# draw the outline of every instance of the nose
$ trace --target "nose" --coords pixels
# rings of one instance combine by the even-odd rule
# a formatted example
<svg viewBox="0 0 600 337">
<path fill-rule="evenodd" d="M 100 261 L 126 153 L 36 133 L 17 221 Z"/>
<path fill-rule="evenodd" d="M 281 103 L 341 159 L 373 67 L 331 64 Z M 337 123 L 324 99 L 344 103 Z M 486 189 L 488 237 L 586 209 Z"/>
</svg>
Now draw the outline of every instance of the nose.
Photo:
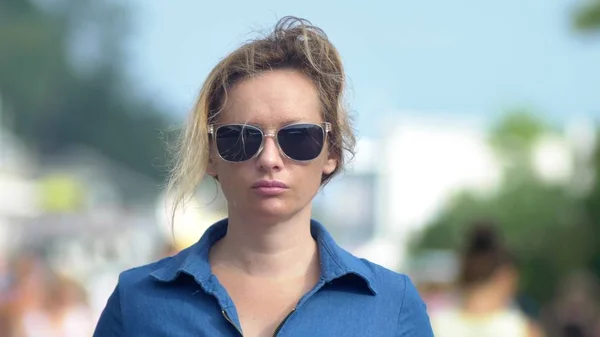
<svg viewBox="0 0 600 337">
<path fill-rule="evenodd" d="M 277 171 L 281 169 L 283 165 L 283 160 L 277 144 L 275 138 L 272 136 L 265 137 L 263 148 L 257 159 L 257 164 L 259 168 L 264 171 Z"/>
</svg>

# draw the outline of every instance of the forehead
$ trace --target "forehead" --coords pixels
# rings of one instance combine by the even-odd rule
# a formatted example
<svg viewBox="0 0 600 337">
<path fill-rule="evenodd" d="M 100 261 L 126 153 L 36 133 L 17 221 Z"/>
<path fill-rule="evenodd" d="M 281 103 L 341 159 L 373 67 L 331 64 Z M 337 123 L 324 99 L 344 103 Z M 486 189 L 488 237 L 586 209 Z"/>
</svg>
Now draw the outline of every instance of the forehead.
<svg viewBox="0 0 600 337">
<path fill-rule="evenodd" d="M 226 103 L 218 119 L 220 123 L 248 123 L 269 126 L 276 126 L 291 122 L 302 121 L 321 122 L 322 117 L 319 99 L 316 88 L 308 77 L 295 70 L 273 70 L 251 78 L 245 79 L 235 85 L 229 90 Z"/>
</svg>

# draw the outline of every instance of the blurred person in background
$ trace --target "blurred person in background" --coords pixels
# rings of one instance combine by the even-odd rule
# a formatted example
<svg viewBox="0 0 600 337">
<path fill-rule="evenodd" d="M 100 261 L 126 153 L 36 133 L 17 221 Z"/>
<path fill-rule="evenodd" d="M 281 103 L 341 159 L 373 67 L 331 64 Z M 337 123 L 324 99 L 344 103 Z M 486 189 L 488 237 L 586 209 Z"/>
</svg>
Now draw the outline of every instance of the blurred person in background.
<svg viewBox="0 0 600 337">
<path fill-rule="evenodd" d="M 501 242 L 495 227 L 491 223 L 481 222 L 474 225 L 467 238 L 467 245 L 463 253 L 459 276 L 459 300 L 455 307 L 432 313 L 432 323 L 436 337 L 476 337 L 498 337 L 502 336 L 519 337 L 536 337 L 544 335 L 537 323 L 531 321 L 515 304 L 515 299 L 518 283 L 518 272 L 513 258 Z"/>
<path fill-rule="evenodd" d="M 600 315 L 599 290 L 598 280 L 588 272 L 580 271 L 567 276 L 559 288 L 556 298 L 549 307 L 543 310 L 542 316 L 542 320 L 548 332 L 548 337 L 600 337 Z"/>
<path fill-rule="evenodd" d="M 86 295 L 81 286 L 72 280 L 53 271 L 43 259 L 35 255 L 26 254 L 17 258 L 10 269 L 11 277 L 10 283 L 3 291 L 3 300 L 0 304 L 0 337 L 53 337 L 88 336 L 92 334 L 94 323 L 86 301 Z"/>
<path fill-rule="evenodd" d="M 46 293 L 43 307 L 39 310 L 28 315 L 24 319 L 22 330 L 24 337 L 34 337 L 38 336 L 57 337 L 66 337 L 87 336 L 91 335 L 93 331 L 94 323 L 91 318 L 91 313 L 87 305 L 85 292 L 82 287 L 70 278 L 54 272 L 50 272 L 46 279 Z"/>
<path fill-rule="evenodd" d="M 86 293 L 82 286 L 73 279 L 64 275 L 55 274 L 50 284 L 46 308 L 48 314 L 50 331 L 54 331 L 53 336 L 69 337 L 84 336 L 91 336 L 93 332 L 94 324 L 87 300 Z"/>
<path fill-rule="evenodd" d="M 286 16 L 268 36 L 249 42 L 231 53 L 214 68 L 205 82 L 183 140 L 178 164 L 175 169 L 171 186 L 176 186 L 180 200 L 187 200 L 207 173 L 220 184 L 228 206 L 228 217 L 210 227 L 198 242 L 172 257 L 121 273 L 118 284 L 109 299 L 97 325 L 95 336 L 269 336 L 433 336 L 425 305 L 409 278 L 354 256 L 337 245 L 324 226 L 311 218 L 313 198 L 321 187 L 343 169 L 345 156 L 353 151 L 355 140 L 343 101 L 345 76 L 340 56 L 322 30 L 301 19 Z"/>
<path fill-rule="evenodd" d="M 455 299 L 452 292 L 452 285 L 436 282 L 417 282 L 418 286 L 417 285 L 418 290 L 427 306 L 429 314 L 433 314 L 438 311 L 444 310 L 449 307 L 455 304 Z"/>
<path fill-rule="evenodd" d="M 41 257 L 32 253 L 19 256 L 10 264 L 10 282 L 6 289 L 7 293 L 4 311 L 6 325 L 3 332 L 9 337 L 26 337 L 31 335 L 26 331 L 29 327 L 31 319 L 43 315 L 47 291 L 47 284 L 48 270 Z"/>
<path fill-rule="evenodd" d="M 454 291 L 455 282 L 458 266 L 457 257 L 454 252 L 448 251 L 431 251 L 423 252 L 414 258 L 409 269 L 409 274 L 417 286 L 418 290 L 426 304 L 430 315 L 434 314 L 437 310 L 443 310 L 454 305 L 456 300 Z"/>
<path fill-rule="evenodd" d="M 8 260 L 4 254 L 0 254 L 0 336 L 12 336 L 12 327 L 11 323 L 13 320 L 11 316 L 13 295 L 12 290 L 12 275 L 9 266 Z"/>
</svg>

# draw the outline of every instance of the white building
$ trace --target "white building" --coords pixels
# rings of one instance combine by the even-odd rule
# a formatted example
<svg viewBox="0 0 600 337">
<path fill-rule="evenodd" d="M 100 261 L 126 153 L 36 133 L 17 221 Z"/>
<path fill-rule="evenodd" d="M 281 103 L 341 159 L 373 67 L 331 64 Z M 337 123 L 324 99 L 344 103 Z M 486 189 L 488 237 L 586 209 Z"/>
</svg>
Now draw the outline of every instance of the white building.
<svg viewBox="0 0 600 337">
<path fill-rule="evenodd" d="M 487 125 L 481 120 L 464 118 L 418 115 L 401 111 L 396 119 L 385 121 L 384 136 L 380 141 L 365 140 L 359 145 L 354 174 L 362 175 L 370 171 L 376 178 L 375 191 L 372 196 L 374 231 L 366 243 L 358 247 L 349 247 L 354 253 L 391 268 L 405 269 L 407 244 L 414 234 L 420 231 L 445 207 L 448 200 L 455 192 L 468 189 L 483 196 L 493 194 L 502 182 L 502 168 L 487 140 Z M 542 179 L 549 183 L 578 184 L 589 185 L 593 177 L 573 170 L 573 165 L 578 153 L 589 156 L 595 143 L 593 123 L 580 122 L 568 124 L 566 136 L 543 136 L 536 145 L 531 163 Z M 346 200 L 332 200 L 331 204 L 347 204 Z M 352 198 L 347 193 L 343 198 Z"/>
<path fill-rule="evenodd" d="M 486 141 L 485 125 L 479 121 L 465 119 L 461 120 L 444 117 L 415 117 L 405 113 L 392 124 L 383 145 L 384 151 L 382 155 L 386 160 L 381 170 L 382 218 L 381 236 L 392 239 L 399 251 L 394 255 L 398 258 L 394 263 L 401 266 L 404 262 L 405 256 L 404 248 L 413 234 L 420 230 L 440 212 L 450 196 L 457 191 L 467 188 L 484 193 L 492 193 L 499 184 L 501 176 L 501 169 Z"/>
</svg>

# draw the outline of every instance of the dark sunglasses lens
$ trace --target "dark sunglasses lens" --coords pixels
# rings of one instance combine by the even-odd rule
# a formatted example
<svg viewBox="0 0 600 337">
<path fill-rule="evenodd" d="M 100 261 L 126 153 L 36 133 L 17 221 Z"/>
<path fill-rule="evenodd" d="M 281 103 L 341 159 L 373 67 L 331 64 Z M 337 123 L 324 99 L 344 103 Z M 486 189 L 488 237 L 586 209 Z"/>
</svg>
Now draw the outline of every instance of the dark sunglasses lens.
<svg viewBox="0 0 600 337">
<path fill-rule="evenodd" d="M 218 128 L 216 132 L 216 141 L 217 149 L 220 155 L 224 160 L 234 162 L 240 162 L 248 160 L 254 156 L 259 151 L 262 141 L 262 134 L 260 130 L 255 127 L 246 125 L 226 125 Z"/>
<path fill-rule="evenodd" d="M 283 152 L 291 159 L 301 161 L 306 161 L 314 159 L 318 157 L 322 150 L 324 143 L 325 136 L 324 131 L 321 126 L 313 124 L 298 124 L 296 125 L 290 125 L 279 130 L 277 136 L 279 144 Z"/>
</svg>

